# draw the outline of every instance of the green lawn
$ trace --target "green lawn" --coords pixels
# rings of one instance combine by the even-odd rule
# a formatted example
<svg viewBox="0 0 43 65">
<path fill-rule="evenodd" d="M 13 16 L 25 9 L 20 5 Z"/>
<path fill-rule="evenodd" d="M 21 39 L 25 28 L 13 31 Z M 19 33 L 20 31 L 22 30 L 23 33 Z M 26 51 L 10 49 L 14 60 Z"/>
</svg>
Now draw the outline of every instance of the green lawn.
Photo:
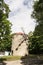
<svg viewBox="0 0 43 65">
<path fill-rule="evenodd" d="M 4 57 L 0 57 L 0 61 L 4 60 L 9 61 L 16 60 L 20 60 L 21 58 L 21 56 L 2 56 Z"/>
</svg>

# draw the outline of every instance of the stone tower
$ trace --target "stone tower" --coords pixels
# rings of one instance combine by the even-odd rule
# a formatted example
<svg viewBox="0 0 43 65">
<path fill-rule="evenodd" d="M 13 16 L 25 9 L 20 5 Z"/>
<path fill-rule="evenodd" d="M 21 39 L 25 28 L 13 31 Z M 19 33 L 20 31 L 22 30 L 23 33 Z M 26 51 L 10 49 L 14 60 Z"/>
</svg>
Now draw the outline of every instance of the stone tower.
<svg viewBox="0 0 43 65">
<path fill-rule="evenodd" d="M 12 49 L 12 55 L 15 56 L 23 56 L 28 55 L 27 46 L 28 41 L 26 39 L 25 41 L 23 35 L 25 34 L 21 33 L 16 33 L 13 35 L 12 42 L 12 46 L 11 51 Z"/>
</svg>

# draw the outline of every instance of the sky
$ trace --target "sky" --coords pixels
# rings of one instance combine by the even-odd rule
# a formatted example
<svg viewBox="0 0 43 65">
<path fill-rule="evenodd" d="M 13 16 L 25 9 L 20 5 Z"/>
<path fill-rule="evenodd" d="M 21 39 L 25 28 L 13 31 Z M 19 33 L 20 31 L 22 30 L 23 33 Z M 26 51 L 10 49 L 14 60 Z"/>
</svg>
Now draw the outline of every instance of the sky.
<svg viewBox="0 0 43 65">
<path fill-rule="evenodd" d="M 23 32 L 21 28 L 23 28 L 25 32 L 25 33 L 29 33 L 30 31 L 34 31 L 36 23 L 34 21 L 31 16 L 33 10 L 32 6 L 33 4 L 33 0 L 4 0 L 6 1 L 4 2 L 8 4 L 11 11 L 9 14 L 9 18 L 8 18 L 12 24 L 11 31 L 12 29 L 12 33 Z"/>
</svg>

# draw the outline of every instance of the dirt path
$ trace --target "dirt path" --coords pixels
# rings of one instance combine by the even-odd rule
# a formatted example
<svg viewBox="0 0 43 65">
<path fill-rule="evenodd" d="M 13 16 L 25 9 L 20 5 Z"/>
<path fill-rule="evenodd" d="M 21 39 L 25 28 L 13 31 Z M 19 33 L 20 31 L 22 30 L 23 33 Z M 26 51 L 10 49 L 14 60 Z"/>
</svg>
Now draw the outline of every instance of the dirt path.
<svg viewBox="0 0 43 65">
<path fill-rule="evenodd" d="M 23 65 L 21 60 L 17 60 L 15 61 L 5 61 L 5 65 Z"/>
</svg>

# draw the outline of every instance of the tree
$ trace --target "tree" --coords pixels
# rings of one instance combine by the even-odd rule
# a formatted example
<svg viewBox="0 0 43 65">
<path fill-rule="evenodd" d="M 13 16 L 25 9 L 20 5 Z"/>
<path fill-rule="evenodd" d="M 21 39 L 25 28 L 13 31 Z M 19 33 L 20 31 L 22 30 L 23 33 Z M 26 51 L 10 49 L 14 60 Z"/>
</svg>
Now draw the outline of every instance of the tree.
<svg viewBox="0 0 43 65">
<path fill-rule="evenodd" d="M 37 24 L 33 33 L 33 37 L 31 38 L 31 42 L 32 42 L 31 46 L 32 52 L 34 49 L 34 53 L 39 53 L 43 53 L 43 0 L 37 0 L 39 1 L 35 1 L 33 6 L 34 10 L 33 11 L 32 16 L 36 21 Z M 37 49 L 37 52 L 36 51 Z"/>
<path fill-rule="evenodd" d="M 39 0 L 35 2 L 33 7 L 34 9 L 32 16 L 36 21 L 37 24 L 35 28 L 34 35 L 43 35 L 43 0 Z"/>
<path fill-rule="evenodd" d="M 11 46 L 11 35 L 10 37 L 11 29 L 11 24 L 8 20 L 7 17 L 8 19 L 8 15 L 10 11 L 8 5 L 3 1 L 5 0 L 0 0 L 0 51 L 10 50 Z"/>
</svg>

